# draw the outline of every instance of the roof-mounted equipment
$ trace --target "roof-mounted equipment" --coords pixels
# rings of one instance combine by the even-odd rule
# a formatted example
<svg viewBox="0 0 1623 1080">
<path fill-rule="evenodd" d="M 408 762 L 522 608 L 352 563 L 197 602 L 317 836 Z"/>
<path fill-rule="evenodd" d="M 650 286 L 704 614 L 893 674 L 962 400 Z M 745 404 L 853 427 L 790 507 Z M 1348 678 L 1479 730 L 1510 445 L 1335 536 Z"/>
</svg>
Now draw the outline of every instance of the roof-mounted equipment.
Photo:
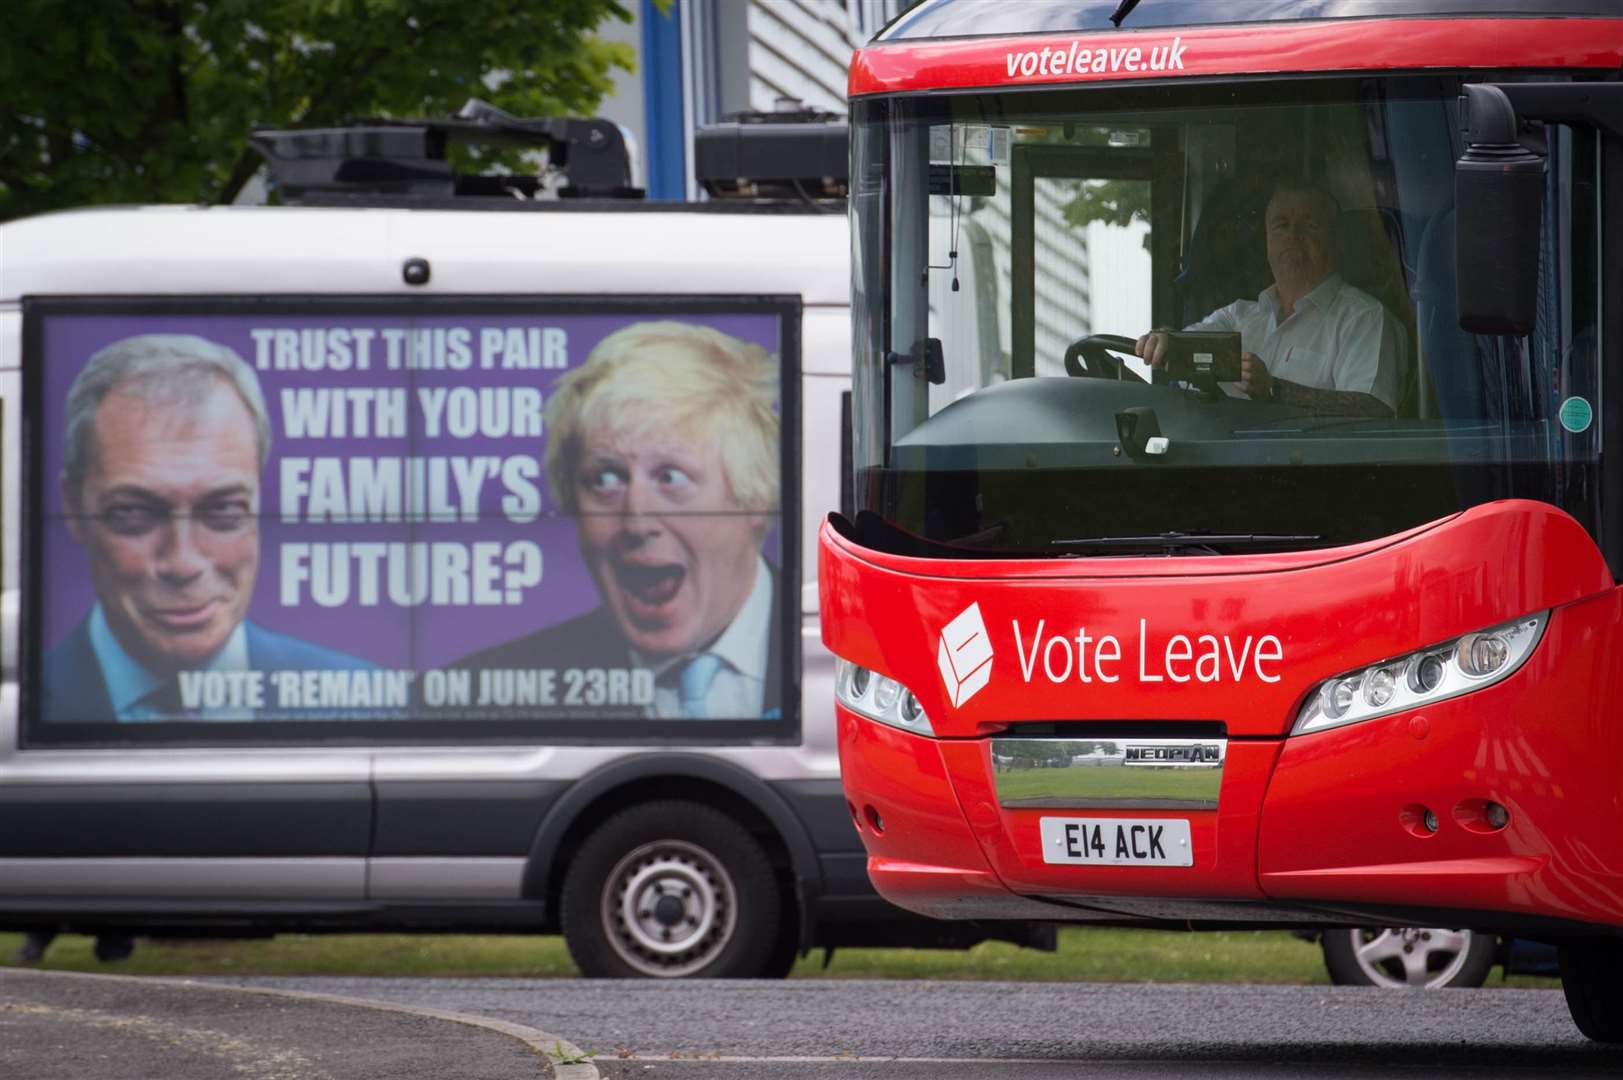
<svg viewBox="0 0 1623 1080">
<path fill-rule="evenodd" d="M 810 201 L 845 199 L 847 193 L 849 168 L 848 131 L 845 119 L 838 114 L 811 110 L 795 99 L 781 99 L 776 111 L 744 111 L 725 116 L 722 122 L 699 129 L 694 136 L 695 178 L 712 198 L 795 199 Z"/>
<path fill-rule="evenodd" d="M 641 198 L 643 191 L 632 186 L 630 158 L 624 134 L 614 122 L 595 118 L 517 118 L 479 99 L 470 99 L 452 119 L 366 119 L 340 127 L 281 130 L 255 129 L 249 141 L 267 159 L 273 184 L 288 202 L 326 204 L 374 200 L 380 195 L 417 199 L 477 197 L 531 199 L 544 188 L 542 175 L 457 174 L 446 154 L 451 143 L 545 149 L 550 170 L 564 179 L 556 194 L 563 198 Z"/>
</svg>

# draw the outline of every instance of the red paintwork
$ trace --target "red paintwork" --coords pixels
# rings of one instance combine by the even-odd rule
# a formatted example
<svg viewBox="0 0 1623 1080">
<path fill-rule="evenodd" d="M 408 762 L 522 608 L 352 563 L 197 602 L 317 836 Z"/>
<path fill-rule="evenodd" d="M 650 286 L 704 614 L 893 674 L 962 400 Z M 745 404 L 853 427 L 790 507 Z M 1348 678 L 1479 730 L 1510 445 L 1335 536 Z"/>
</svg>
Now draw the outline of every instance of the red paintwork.
<svg viewBox="0 0 1623 1080">
<path fill-rule="evenodd" d="M 819 580 L 824 641 L 836 655 L 904 682 L 921 700 L 940 739 L 915 737 L 840 711 L 842 774 L 853 805 L 875 805 L 887 826 L 882 836 L 863 826 L 874 883 L 887 898 L 914 910 L 947 917 L 1066 917 L 1028 897 L 1079 895 L 1359 903 L 1539 914 L 1623 926 L 1623 670 L 1623 596 L 1589 537 L 1565 514 L 1540 502 L 1504 501 L 1477 507 L 1384 543 L 1295 555 L 1030 561 L 912 559 L 868 551 L 823 528 Z M 986 735 L 1026 721 L 1103 720 L 1130 734 L 1134 720 L 1220 720 L 1231 737 L 1218 811 L 1184 813 L 1088 811 L 1089 816 L 1176 816 L 1190 819 L 1197 863 L 1191 868 L 1061 867 L 1041 863 L 1036 810 L 1003 810 L 995 800 Z M 1305 691 L 1326 677 L 1547 607 L 1554 610 L 1544 639 L 1521 671 L 1495 686 L 1420 710 L 1306 736 L 1286 737 Z M 1139 684 L 1132 660 L 1139 618 L 1149 623 L 1152 654 L 1173 634 L 1278 635 L 1284 647 L 1275 682 Z M 1117 684 L 1051 683 L 1037 670 L 1024 682 L 1011 623 L 1027 634 L 1040 618 L 1049 633 L 1116 634 L 1125 645 Z M 940 629 L 971 603 L 979 603 L 995 653 L 990 684 L 954 710 L 935 664 Z M 1455 805 L 1484 798 L 1511 808 L 1509 828 L 1485 833 L 1454 820 Z M 1399 812 L 1412 803 L 1431 807 L 1443 822 L 1437 836 L 1420 837 L 1401 826 Z"/>
<path fill-rule="evenodd" d="M 872 722 L 836 706 L 842 775 L 858 829 L 869 852 L 869 874 L 879 892 L 897 905 L 940 918 L 1005 917 L 1012 918 L 1051 917 L 1022 907 L 1025 903 L 1010 895 L 988 866 L 960 810 L 940 754 L 941 743 Z M 877 834 L 863 819 L 868 806 L 877 810 L 885 831 Z"/>
<path fill-rule="evenodd" d="M 1589 922 L 1623 923 L 1623 726 L 1617 705 L 1622 699 L 1623 590 L 1614 590 L 1556 611 L 1540 645 L 1522 669 L 1505 682 L 1424 709 L 1287 740 L 1267 793 L 1257 851 L 1262 887 L 1271 897 L 1409 903 L 1427 895 L 1446 896 L 1450 907 L 1556 915 Z M 1453 807 L 1469 799 L 1492 799 L 1510 808 L 1510 824 L 1501 832 L 1483 834 L 1457 823 Z M 1416 836 L 1401 828 L 1398 811 L 1413 803 L 1435 811 L 1443 827 L 1433 836 Z"/>
<path fill-rule="evenodd" d="M 824 527 L 819 581 L 823 639 L 837 655 L 897 679 L 914 690 L 941 737 L 973 737 L 1021 720 L 1221 720 L 1231 736 L 1281 736 L 1290 729 L 1305 691 L 1326 677 L 1612 588 L 1610 572 L 1590 538 L 1572 518 L 1545 503 L 1503 501 L 1479 506 L 1392 542 L 1293 555 L 1234 555 L 1217 558 L 1095 558 L 1045 561 L 924 559 L 897 557 L 862 549 Z M 1238 650 L 1246 637 L 1277 636 L 1284 655 L 1271 684 L 1252 677 L 1212 684 L 1137 681 L 1139 620 L 1147 623 L 1146 670 L 1155 675 L 1172 635 L 1226 634 Z M 1012 623 L 1018 620 L 1025 646 L 1041 619 L 1045 638 L 1086 628 L 1090 636 L 1113 635 L 1122 646 L 1115 684 L 1048 681 L 1040 658 L 1025 682 Z M 990 685 L 954 710 L 936 665 L 940 629 L 973 602 L 979 602 L 995 655 Z"/>
<path fill-rule="evenodd" d="M 1485 18 L 1332 20 L 1279 25 L 1028 35 L 993 38 L 895 42 L 857 51 L 849 71 L 849 96 L 954 89 L 1017 87 L 1260 74 L 1481 69 L 1618 69 L 1623 63 L 1623 19 Z M 1009 77 L 1009 55 L 1059 47 L 1068 57 L 1074 41 L 1083 50 L 1139 48 L 1144 55 L 1176 39 L 1185 46 L 1183 71 L 1116 71 Z"/>
</svg>

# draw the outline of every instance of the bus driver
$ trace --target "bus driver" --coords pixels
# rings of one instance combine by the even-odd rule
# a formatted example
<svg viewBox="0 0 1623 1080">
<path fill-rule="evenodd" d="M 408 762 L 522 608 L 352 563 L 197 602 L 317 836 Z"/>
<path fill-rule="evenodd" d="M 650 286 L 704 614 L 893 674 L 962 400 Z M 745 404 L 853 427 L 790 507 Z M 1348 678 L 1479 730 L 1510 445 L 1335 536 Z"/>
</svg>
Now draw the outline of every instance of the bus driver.
<svg viewBox="0 0 1623 1080">
<path fill-rule="evenodd" d="M 1238 299 L 1185 329 L 1199 331 L 1237 331 L 1241 334 L 1242 376 L 1235 388 L 1255 399 L 1276 401 L 1324 415 L 1390 417 L 1396 412 L 1407 350 L 1400 328 L 1379 300 L 1345 282 L 1337 271 L 1339 205 L 1325 189 L 1301 179 L 1276 183 L 1265 213 L 1267 256 L 1275 281 L 1254 300 Z M 1152 331 L 1137 339 L 1136 352 L 1154 368 L 1164 368 L 1168 337 L 1166 331 Z"/>
</svg>

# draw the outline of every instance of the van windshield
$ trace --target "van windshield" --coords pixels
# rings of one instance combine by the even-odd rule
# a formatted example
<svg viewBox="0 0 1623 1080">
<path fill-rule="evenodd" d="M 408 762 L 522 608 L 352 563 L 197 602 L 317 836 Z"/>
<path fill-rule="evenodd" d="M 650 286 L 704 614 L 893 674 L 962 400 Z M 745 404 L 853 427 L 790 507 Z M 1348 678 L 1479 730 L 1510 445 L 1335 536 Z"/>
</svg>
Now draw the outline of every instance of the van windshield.
<svg viewBox="0 0 1623 1080">
<path fill-rule="evenodd" d="M 891 550 L 939 555 L 1201 553 L 1328 546 L 1382 537 L 1495 498 L 1533 498 L 1560 506 L 1591 528 L 1598 517 L 1598 154 L 1594 134 L 1550 126 L 1539 149 L 1548 154 L 1538 325 L 1528 338 L 1473 336 L 1457 326 L 1453 165 L 1460 152 L 1456 79 L 1428 76 L 876 99 L 856 103 L 853 187 L 857 352 L 853 418 L 857 521 L 865 542 Z"/>
</svg>

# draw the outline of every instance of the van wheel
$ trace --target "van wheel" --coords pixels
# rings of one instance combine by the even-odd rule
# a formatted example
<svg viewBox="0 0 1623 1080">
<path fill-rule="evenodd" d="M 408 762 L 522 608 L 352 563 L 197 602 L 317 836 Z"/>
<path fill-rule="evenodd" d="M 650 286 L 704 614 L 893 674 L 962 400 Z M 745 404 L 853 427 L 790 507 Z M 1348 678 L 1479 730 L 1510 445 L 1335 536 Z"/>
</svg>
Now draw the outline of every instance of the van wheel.
<svg viewBox="0 0 1623 1080">
<path fill-rule="evenodd" d="M 780 881 L 778 891 L 780 899 L 780 917 L 775 939 L 757 974 L 759 978 L 780 979 L 788 977 L 800 958 L 801 945 L 797 910 L 790 898 L 793 885 Z"/>
<path fill-rule="evenodd" d="M 1559 957 L 1562 985 L 1572 1019 L 1583 1035 L 1594 1041 L 1614 1044 L 1623 1043 L 1623 953 L 1623 943 L 1616 940 L 1593 940 L 1560 946 Z"/>
<path fill-rule="evenodd" d="M 781 901 L 774 874 L 759 843 L 736 821 L 712 807 L 686 800 L 640 804 L 617 813 L 587 837 L 570 864 L 562 886 L 560 922 L 570 954 L 583 975 L 590 977 L 760 977 L 778 956 Z"/>
<path fill-rule="evenodd" d="M 1485 983 L 1495 960 L 1496 936 L 1471 931 L 1439 928 L 1364 928 L 1328 930 L 1322 934 L 1322 951 L 1332 983 L 1339 985 L 1378 986 L 1393 988 L 1456 988 L 1479 987 Z"/>
</svg>

